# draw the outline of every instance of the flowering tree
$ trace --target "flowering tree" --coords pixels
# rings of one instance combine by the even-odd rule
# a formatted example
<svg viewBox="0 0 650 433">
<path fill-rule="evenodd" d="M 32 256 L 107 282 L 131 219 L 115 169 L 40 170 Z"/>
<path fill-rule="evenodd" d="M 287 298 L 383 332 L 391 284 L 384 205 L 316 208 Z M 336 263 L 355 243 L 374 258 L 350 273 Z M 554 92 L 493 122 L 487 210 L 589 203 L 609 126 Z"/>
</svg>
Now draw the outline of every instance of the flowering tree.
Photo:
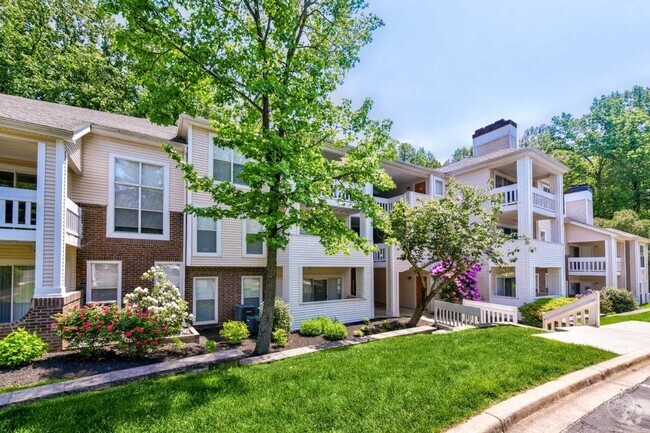
<svg viewBox="0 0 650 433">
<path fill-rule="evenodd" d="M 390 213 L 391 232 L 388 237 L 388 242 L 396 244 L 401 252 L 399 259 L 408 261 L 416 275 L 420 280 L 423 293 L 409 323 L 413 326 L 417 325 L 427 305 L 441 292 L 455 284 L 458 289 L 457 280 L 462 276 L 468 280 L 470 275 L 463 275 L 477 263 L 490 262 L 497 266 L 503 266 L 516 260 L 515 254 L 519 249 L 515 246 L 505 254 L 502 248 L 508 241 L 517 239 L 518 235 L 507 235 L 495 226 L 502 208 L 499 197 L 490 193 L 489 188 L 480 188 L 459 184 L 453 180 L 448 183 L 445 196 L 437 201 L 431 200 L 421 201 L 418 205 L 410 206 L 403 201 L 397 202 Z M 426 276 L 433 265 L 430 284 L 427 285 Z"/>
<path fill-rule="evenodd" d="M 477 274 L 483 269 L 479 263 L 470 264 L 465 272 L 459 275 L 454 282 L 455 283 L 443 287 L 440 291 L 439 296 L 441 300 L 457 303 L 462 303 L 462 299 L 476 300 L 480 300 L 480 292 L 478 286 Z M 448 262 L 440 262 L 431 269 L 431 277 L 438 278 L 447 274 L 453 275 L 453 269 L 451 269 Z"/>
</svg>

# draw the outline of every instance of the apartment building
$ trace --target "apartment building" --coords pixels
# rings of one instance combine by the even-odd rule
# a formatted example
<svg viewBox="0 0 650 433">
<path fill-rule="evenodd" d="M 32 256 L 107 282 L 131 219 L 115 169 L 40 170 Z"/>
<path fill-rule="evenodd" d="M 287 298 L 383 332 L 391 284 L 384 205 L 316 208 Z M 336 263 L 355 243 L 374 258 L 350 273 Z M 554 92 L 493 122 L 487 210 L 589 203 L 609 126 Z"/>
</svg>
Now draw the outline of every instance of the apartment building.
<svg viewBox="0 0 650 433">
<path fill-rule="evenodd" d="M 219 222 L 183 214 L 184 205 L 211 206 L 210 197 L 187 190 L 181 175 L 160 145 L 170 142 L 202 174 L 246 188 L 238 174 L 246 160 L 235 151 L 213 146 L 213 131 L 207 120 L 181 116 L 176 126 L 162 127 L 141 119 L 0 94 L 0 338 L 20 325 L 37 332 L 56 348 L 62 343 L 50 329 L 51 315 L 88 302 L 121 302 L 124 295 L 143 283 L 139 276 L 153 265 L 161 265 L 189 303 L 197 326 L 216 326 L 235 317 L 236 304 L 260 304 L 266 260 L 265 244 L 248 240 L 246 235 L 260 229 L 255 221 L 225 219 Z M 504 230 L 524 234 L 531 238 L 535 253 L 521 244 L 517 262 L 506 269 L 485 264 L 479 279 L 483 300 L 517 306 L 541 296 L 560 296 L 613 282 L 647 294 L 647 240 L 619 232 L 616 247 L 611 241 L 599 244 L 602 229 L 593 228 L 586 216 L 580 221 L 581 195 L 568 194 L 565 219 L 562 176 L 569 169 L 538 150 L 516 148 L 516 123 L 502 120 L 474 133 L 474 157 L 434 170 L 398 161 L 384 165 L 396 185 L 392 191 L 380 192 L 364 187 L 386 211 L 401 198 L 413 205 L 422 200 L 434 200 L 444 195 L 447 178 L 482 187 L 491 179 L 505 206 L 498 225 Z M 327 255 L 317 238 L 294 227 L 288 247 L 278 255 L 277 294 L 290 304 L 296 328 L 306 318 L 326 315 L 348 323 L 367 317 L 400 315 L 400 309 L 415 307 L 421 292 L 410 266 L 399 258 L 399 250 L 383 242 L 382 234 L 342 196 L 329 199 L 334 212 L 354 230 L 378 247 L 374 254 Z M 610 263 L 602 275 L 575 273 L 574 265 L 589 257 L 600 257 L 600 244 L 605 258 L 621 258 L 624 279 L 612 273 Z M 341 157 L 340 150 L 323 149 L 329 158 Z M 591 237 L 580 237 L 577 229 L 591 232 Z"/>
</svg>

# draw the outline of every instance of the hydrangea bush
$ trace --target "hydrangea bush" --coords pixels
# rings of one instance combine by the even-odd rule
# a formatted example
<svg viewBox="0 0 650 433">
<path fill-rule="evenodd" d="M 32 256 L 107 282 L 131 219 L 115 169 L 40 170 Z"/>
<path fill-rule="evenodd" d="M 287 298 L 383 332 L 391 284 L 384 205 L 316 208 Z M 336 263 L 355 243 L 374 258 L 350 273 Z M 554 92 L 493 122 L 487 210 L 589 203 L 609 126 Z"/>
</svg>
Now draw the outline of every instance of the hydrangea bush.
<svg viewBox="0 0 650 433">
<path fill-rule="evenodd" d="M 456 303 L 462 303 L 462 299 L 476 300 L 480 300 L 480 291 L 478 287 L 478 282 L 477 275 L 482 269 L 478 263 L 472 264 L 468 263 L 469 267 L 465 272 L 461 274 L 455 279 L 454 283 L 442 288 L 439 295 L 440 299 L 444 301 Z M 444 278 L 452 278 L 455 273 L 455 269 L 447 262 L 440 262 L 432 267 L 431 274 L 433 277 Z"/>
</svg>

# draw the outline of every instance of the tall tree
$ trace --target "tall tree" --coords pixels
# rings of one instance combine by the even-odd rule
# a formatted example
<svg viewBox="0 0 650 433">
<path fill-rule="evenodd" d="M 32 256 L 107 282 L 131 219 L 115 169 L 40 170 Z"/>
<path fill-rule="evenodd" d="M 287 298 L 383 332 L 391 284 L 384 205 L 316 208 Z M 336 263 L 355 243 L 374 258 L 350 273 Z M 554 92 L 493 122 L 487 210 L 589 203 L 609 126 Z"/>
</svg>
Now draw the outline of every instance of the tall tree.
<svg viewBox="0 0 650 433">
<path fill-rule="evenodd" d="M 461 160 L 473 157 L 473 150 L 471 146 L 461 146 L 455 150 L 450 160 L 446 161 L 446 164 L 461 161 Z"/>
<path fill-rule="evenodd" d="M 99 12 L 95 0 L 37 0 L 5 1 L 0 2 L 0 92 L 25 97 L 81 107 L 135 115 L 142 114 L 137 110 L 138 88 L 128 60 L 115 47 L 113 39 L 116 23 L 111 17 Z"/>
<path fill-rule="evenodd" d="M 396 157 L 395 144 L 389 134 L 391 122 L 370 120 L 371 101 L 367 100 L 356 110 L 348 100 L 337 106 L 329 97 L 357 61 L 359 50 L 370 41 L 372 33 L 381 23 L 362 0 L 218 0 L 207 2 L 200 0 L 106 0 L 105 5 L 125 19 L 122 38 L 146 75 L 153 118 L 169 120 L 170 107 L 196 115 L 208 116 L 216 132 L 214 146 L 235 149 L 248 159 L 239 175 L 247 188 L 201 176 L 169 146 L 165 147 L 182 170 L 190 190 L 208 192 L 216 204 L 205 209 L 190 205 L 185 209 L 192 214 L 215 219 L 232 218 L 258 220 L 263 230 L 250 238 L 265 241 L 267 248 L 267 262 L 263 290 L 263 310 L 255 353 L 262 354 L 269 350 L 276 289 L 277 253 L 288 246 L 291 228 L 297 226 L 318 237 L 328 252 L 359 250 L 370 253 L 372 245 L 347 227 L 346 223 L 335 216 L 326 198 L 336 196 L 341 205 L 358 209 L 380 229 L 387 230 L 385 215 L 364 188 L 371 184 L 381 189 L 392 188 L 392 181 L 382 168 L 382 161 Z M 328 158 L 322 153 L 324 145 L 344 154 L 338 158 Z"/>
<path fill-rule="evenodd" d="M 398 158 L 402 161 L 407 162 L 425 167 L 433 168 L 437 168 L 441 166 L 440 162 L 435 157 L 431 152 L 426 150 L 422 147 L 416 148 L 409 143 L 404 142 L 399 144 L 398 149 Z"/>
<path fill-rule="evenodd" d="M 550 124 L 534 127 L 526 131 L 521 141 L 522 146 L 535 146 L 549 153 L 570 167 L 571 171 L 565 177 L 565 184 L 588 184 L 594 189 L 594 210 L 597 217 L 610 218 L 618 210 L 629 208 L 643 216 L 650 216 L 650 172 L 647 168 L 650 164 L 650 88 L 636 86 L 631 91 L 617 92 L 595 99 L 588 113 L 580 117 L 565 113 L 553 118 Z"/>
</svg>

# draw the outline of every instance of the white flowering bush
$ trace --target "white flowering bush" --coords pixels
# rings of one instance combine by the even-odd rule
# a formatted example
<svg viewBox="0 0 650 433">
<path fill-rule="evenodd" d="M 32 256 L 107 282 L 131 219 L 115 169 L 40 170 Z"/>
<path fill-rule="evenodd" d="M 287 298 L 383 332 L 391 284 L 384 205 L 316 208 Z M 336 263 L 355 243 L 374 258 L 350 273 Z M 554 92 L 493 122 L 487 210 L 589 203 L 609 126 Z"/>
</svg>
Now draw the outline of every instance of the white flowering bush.
<svg viewBox="0 0 650 433">
<path fill-rule="evenodd" d="M 188 313 L 188 303 L 182 299 L 178 288 L 170 282 L 164 271 L 159 267 L 152 267 L 142 275 L 142 280 L 154 283 L 151 289 L 144 287 L 138 287 L 131 293 L 124 296 L 124 304 L 126 308 L 133 308 L 143 313 L 145 312 L 153 316 L 163 324 L 166 330 L 171 335 L 179 333 L 186 321 L 193 322 L 193 316 Z"/>
</svg>

